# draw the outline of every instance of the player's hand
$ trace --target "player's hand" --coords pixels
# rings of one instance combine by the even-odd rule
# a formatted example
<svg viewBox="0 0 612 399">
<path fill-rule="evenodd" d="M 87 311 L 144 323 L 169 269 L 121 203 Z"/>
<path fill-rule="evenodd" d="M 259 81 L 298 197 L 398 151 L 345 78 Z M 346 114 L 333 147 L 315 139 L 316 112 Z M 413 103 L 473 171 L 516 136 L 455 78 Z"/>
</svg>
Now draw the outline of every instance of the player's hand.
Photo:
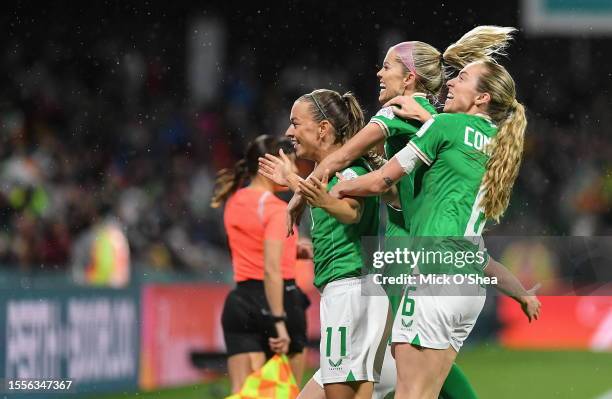
<svg viewBox="0 0 612 399">
<path fill-rule="evenodd" d="M 339 199 L 343 198 L 342 191 L 344 189 L 346 179 L 344 177 L 341 173 L 336 173 L 336 178 L 337 176 L 338 181 L 332 188 L 329 192 L 329 195 L 334 198 Z"/>
<path fill-rule="evenodd" d="M 424 122 L 432 118 L 431 114 L 424 109 L 412 96 L 397 96 L 385 103 L 383 107 L 391 107 L 394 114 L 404 119 L 412 119 Z"/>
<path fill-rule="evenodd" d="M 296 192 L 288 203 L 286 223 L 287 227 L 287 237 L 288 237 L 294 234 L 294 226 L 299 225 L 299 221 L 306 205 L 306 201 L 299 192 Z"/>
<path fill-rule="evenodd" d="M 283 321 L 275 323 L 277 333 L 277 337 L 273 337 L 269 338 L 269 343 L 270 349 L 274 352 L 278 354 L 287 354 L 289 350 L 289 346 L 291 341 L 285 324 Z"/>
<path fill-rule="evenodd" d="M 522 296 L 519 300 L 523 312 L 526 316 L 530 322 L 538 319 L 540 314 L 541 304 L 536 295 L 536 291 L 540 288 L 541 284 L 538 284 L 526 292 L 529 295 Z"/>
<path fill-rule="evenodd" d="M 327 191 L 328 177 L 328 171 L 326 171 L 325 176 L 322 181 L 314 176 L 309 177 L 307 180 L 299 182 L 298 186 L 302 195 L 311 207 L 325 208 L 330 202 L 332 198 Z"/>
<path fill-rule="evenodd" d="M 268 178 L 273 181 L 278 185 L 287 186 L 289 185 L 287 178 L 291 173 L 296 173 L 297 170 L 294 163 L 289 158 L 281 148 L 278 156 L 267 154 L 263 157 L 258 158 L 259 164 L 258 173 Z"/>
<path fill-rule="evenodd" d="M 300 259 L 312 259 L 313 257 L 313 247 L 312 243 L 309 239 L 305 238 L 300 238 L 297 244 L 297 258 Z"/>
</svg>

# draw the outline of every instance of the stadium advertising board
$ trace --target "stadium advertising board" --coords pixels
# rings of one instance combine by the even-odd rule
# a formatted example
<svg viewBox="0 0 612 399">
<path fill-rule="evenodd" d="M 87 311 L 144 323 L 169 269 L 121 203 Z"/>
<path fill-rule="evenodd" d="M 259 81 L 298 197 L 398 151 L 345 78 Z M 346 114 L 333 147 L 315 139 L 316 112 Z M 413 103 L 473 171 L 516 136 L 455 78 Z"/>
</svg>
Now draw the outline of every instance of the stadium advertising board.
<svg viewBox="0 0 612 399">
<path fill-rule="evenodd" d="M 536 35 L 543 35 L 547 34 L 576 36 L 593 35 L 610 35 L 612 28 L 610 21 L 612 14 L 612 2 L 608 0 L 522 0 L 523 12 L 521 13 L 522 21 L 529 34 Z"/>
<path fill-rule="evenodd" d="M 612 351 L 612 298 L 608 296 L 541 296 L 542 307 L 547 310 L 537 323 L 528 323 L 517 306 L 507 297 L 499 297 L 498 315 L 502 325 L 499 335 L 500 342 L 505 346 L 512 348 L 547 349 L 582 349 L 598 351 Z"/>
<path fill-rule="evenodd" d="M 0 337 L 2 344 L 0 350 L 2 374 L 6 382 L 15 381 L 32 381 L 39 385 L 41 380 L 70 382 L 70 392 L 102 392 L 122 390 L 136 390 L 137 384 L 139 328 L 138 290 L 87 289 L 79 288 L 54 289 L 4 290 L 0 302 Z M 11 396 L 17 391 L 22 392 L 15 384 Z M 27 394 L 34 395 L 41 393 L 37 389 Z"/>
<path fill-rule="evenodd" d="M 224 353 L 225 349 L 222 331 L 219 322 L 224 300 L 230 288 L 229 286 L 208 284 L 169 284 L 167 285 L 148 285 L 143 288 L 142 299 L 142 313 L 143 317 L 142 332 L 140 386 L 146 389 L 153 389 L 157 387 L 180 385 L 201 382 L 203 373 L 191 363 L 191 354 L 195 352 Z"/>
</svg>

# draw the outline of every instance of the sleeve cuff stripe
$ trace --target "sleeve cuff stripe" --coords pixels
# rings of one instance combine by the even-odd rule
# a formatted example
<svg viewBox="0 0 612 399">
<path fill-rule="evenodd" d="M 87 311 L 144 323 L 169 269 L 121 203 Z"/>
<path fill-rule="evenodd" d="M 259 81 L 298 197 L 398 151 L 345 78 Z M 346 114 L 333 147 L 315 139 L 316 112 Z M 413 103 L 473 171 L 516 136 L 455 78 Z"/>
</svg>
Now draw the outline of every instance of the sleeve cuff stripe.
<svg viewBox="0 0 612 399">
<path fill-rule="evenodd" d="M 489 265 L 491 260 L 491 256 L 487 254 L 488 255 L 487 257 L 487 261 L 485 265 L 482 269 L 484 271 Z"/>
<path fill-rule="evenodd" d="M 409 142 L 408 145 L 409 146 L 413 149 L 415 153 L 427 166 L 431 166 L 432 162 L 427 156 L 417 145 L 412 142 Z"/>
<path fill-rule="evenodd" d="M 378 125 L 382 128 L 384 134 L 387 138 L 389 135 L 389 130 L 387 126 L 383 121 L 376 119 L 372 118 L 370 121 L 370 123 L 374 123 Z"/>
</svg>

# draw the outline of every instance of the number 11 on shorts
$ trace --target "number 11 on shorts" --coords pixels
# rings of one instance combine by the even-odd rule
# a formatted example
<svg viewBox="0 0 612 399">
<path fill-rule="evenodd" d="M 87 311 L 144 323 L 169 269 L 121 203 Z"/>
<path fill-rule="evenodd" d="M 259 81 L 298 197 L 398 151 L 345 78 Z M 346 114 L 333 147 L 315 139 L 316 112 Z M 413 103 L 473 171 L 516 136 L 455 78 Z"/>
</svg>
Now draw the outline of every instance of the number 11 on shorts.
<svg viewBox="0 0 612 399">
<path fill-rule="evenodd" d="M 347 330 L 347 326 L 341 326 L 337 328 L 340 339 L 340 357 L 346 357 L 346 348 Z M 333 327 L 326 327 L 326 357 L 331 357 L 332 345 Z"/>
</svg>

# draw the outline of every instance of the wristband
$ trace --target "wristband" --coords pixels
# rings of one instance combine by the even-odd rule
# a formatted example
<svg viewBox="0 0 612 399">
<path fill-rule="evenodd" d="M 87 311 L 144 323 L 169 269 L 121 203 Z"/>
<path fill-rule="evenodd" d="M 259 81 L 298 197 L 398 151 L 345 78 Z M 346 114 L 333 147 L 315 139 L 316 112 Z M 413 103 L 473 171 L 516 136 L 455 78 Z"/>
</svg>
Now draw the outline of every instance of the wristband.
<svg viewBox="0 0 612 399">
<path fill-rule="evenodd" d="M 281 314 L 283 315 L 277 316 L 272 314 L 271 311 L 270 311 L 266 309 L 262 309 L 262 314 L 270 319 L 275 323 L 280 322 L 285 322 L 286 320 L 286 313 Z"/>
<path fill-rule="evenodd" d="M 270 315 L 270 317 L 273 321 L 275 323 L 281 322 L 285 322 L 286 320 L 286 315 L 278 316 L 276 316 Z"/>
</svg>

